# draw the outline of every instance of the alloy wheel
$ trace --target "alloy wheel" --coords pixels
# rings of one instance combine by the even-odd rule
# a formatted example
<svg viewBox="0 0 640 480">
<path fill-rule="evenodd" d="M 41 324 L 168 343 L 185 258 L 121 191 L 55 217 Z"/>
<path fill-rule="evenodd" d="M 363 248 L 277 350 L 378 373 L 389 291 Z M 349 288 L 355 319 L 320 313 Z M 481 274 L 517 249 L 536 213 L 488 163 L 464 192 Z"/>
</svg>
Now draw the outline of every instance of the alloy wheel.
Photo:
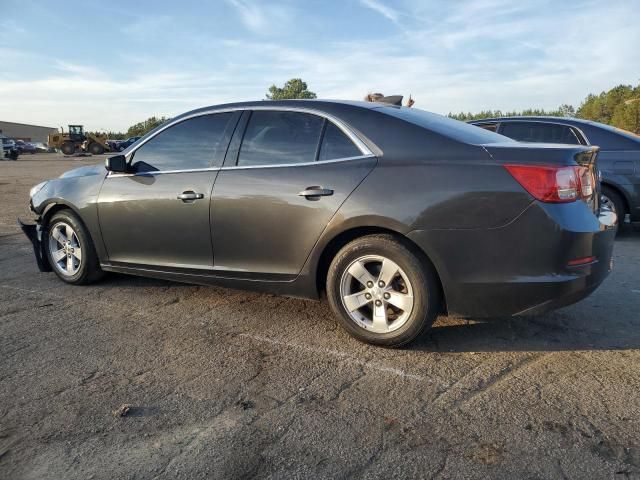
<svg viewBox="0 0 640 480">
<path fill-rule="evenodd" d="M 82 250 L 76 233 L 70 225 L 64 222 L 58 222 L 49 230 L 49 249 L 54 266 L 62 275 L 70 277 L 76 274 L 79 270 L 82 263 Z"/>
<path fill-rule="evenodd" d="M 411 315 L 414 305 L 413 288 L 406 274 L 398 264 L 387 258 L 377 255 L 367 255 L 354 260 L 343 272 L 340 283 L 340 295 L 343 305 L 350 317 L 358 326 L 375 333 L 386 333 L 394 331 L 403 326 Z"/>
</svg>

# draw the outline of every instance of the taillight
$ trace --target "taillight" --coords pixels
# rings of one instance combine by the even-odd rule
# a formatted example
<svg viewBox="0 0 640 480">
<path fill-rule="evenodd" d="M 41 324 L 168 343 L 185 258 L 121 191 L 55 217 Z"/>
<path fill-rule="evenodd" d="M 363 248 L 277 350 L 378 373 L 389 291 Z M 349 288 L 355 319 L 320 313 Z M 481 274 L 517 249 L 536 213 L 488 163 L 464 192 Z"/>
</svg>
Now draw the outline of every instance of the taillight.
<svg viewBox="0 0 640 480">
<path fill-rule="evenodd" d="M 542 202 L 557 203 L 573 202 L 578 199 L 589 197 L 594 193 L 595 180 L 591 169 L 581 166 L 556 166 L 522 165 L 509 164 L 504 166 L 509 172 L 533 197 Z"/>
</svg>

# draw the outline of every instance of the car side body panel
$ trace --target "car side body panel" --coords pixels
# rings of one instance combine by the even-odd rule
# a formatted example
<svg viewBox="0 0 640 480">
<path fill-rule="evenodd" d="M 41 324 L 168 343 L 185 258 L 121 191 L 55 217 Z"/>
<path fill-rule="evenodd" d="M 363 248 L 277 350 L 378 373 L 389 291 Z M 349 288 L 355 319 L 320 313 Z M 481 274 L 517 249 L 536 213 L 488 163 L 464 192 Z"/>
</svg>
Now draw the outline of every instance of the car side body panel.
<svg viewBox="0 0 640 480">
<path fill-rule="evenodd" d="M 107 173 L 102 164 L 91 167 L 83 167 L 79 169 L 82 173 L 74 176 L 74 171 L 68 172 L 59 178 L 49 180 L 38 194 L 31 199 L 32 208 L 39 218 L 45 220 L 57 209 L 63 207 L 69 208 L 77 214 L 87 228 L 92 239 L 100 260 L 106 260 L 107 256 L 102 239 L 97 209 L 97 202 L 101 186 Z"/>
</svg>

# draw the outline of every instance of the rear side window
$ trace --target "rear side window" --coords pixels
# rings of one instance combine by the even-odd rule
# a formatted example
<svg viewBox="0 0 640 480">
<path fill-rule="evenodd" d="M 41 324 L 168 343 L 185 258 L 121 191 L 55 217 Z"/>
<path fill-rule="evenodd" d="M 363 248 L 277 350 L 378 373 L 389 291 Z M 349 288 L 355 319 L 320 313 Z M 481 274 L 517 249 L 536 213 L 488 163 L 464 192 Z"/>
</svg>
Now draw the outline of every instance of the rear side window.
<svg viewBox="0 0 640 480">
<path fill-rule="evenodd" d="M 241 166 L 255 166 L 281 164 L 293 164 L 314 162 L 322 128 L 323 118 L 315 115 L 299 112 L 253 111 L 250 118 L 242 141 L 237 164 Z"/>
<path fill-rule="evenodd" d="M 361 151 L 353 143 L 338 127 L 331 122 L 327 121 L 326 129 L 324 134 L 320 151 L 319 160 L 329 160 L 354 157 L 362 155 Z"/>
<path fill-rule="evenodd" d="M 223 113 L 199 116 L 176 124 L 163 131 L 151 139 L 135 151 L 133 159 L 133 168 L 138 172 L 182 170 L 207 168 L 221 165 L 228 137 L 224 133 L 233 115 L 232 111 Z"/>
<path fill-rule="evenodd" d="M 528 122 L 504 122 L 500 134 L 522 142 L 545 143 L 577 144 L 581 144 L 573 129 L 568 126 L 550 123 Z"/>
</svg>

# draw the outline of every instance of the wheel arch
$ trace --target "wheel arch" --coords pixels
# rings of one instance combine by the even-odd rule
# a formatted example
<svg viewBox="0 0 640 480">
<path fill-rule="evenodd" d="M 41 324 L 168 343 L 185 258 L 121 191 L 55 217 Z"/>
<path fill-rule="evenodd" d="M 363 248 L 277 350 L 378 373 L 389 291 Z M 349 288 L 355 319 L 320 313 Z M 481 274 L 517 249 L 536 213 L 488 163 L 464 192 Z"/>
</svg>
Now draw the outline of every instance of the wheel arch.
<svg viewBox="0 0 640 480">
<path fill-rule="evenodd" d="M 446 298 L 440 273 L 438 269 L 427 253 L 417 244 L 401 232 L 386 227 L 374 226 L 355 226 L 342 231 L 334 235 L 324 246 L 320 254 L 316 263 L 315 276 L 315 280 L 318 296 L 323 296 L 326 292 L 326 283 L 328 271 L 331 263 L 336 254 L 346 245 L 350 242 L 358 238 L 369 235 L 380 234 L 387 234 L 391 235 L 403 243 L 418 255 L 435 273 L 439 286 L 442 297 L 442 309 L 446 312 Z"/>
<path fill-rule="evenodd" d="M 57 199 L 52 201 L 45 206 L 41 215 L 40 216 L 40 224 L 46 228 L 52 216 L 59 211 L 67 209 L 72 211 L 82 222 L 84 227 L 86 228 L 86 226 L 78 209 L 73 205 L 61 199 Z"/>
</svg>

